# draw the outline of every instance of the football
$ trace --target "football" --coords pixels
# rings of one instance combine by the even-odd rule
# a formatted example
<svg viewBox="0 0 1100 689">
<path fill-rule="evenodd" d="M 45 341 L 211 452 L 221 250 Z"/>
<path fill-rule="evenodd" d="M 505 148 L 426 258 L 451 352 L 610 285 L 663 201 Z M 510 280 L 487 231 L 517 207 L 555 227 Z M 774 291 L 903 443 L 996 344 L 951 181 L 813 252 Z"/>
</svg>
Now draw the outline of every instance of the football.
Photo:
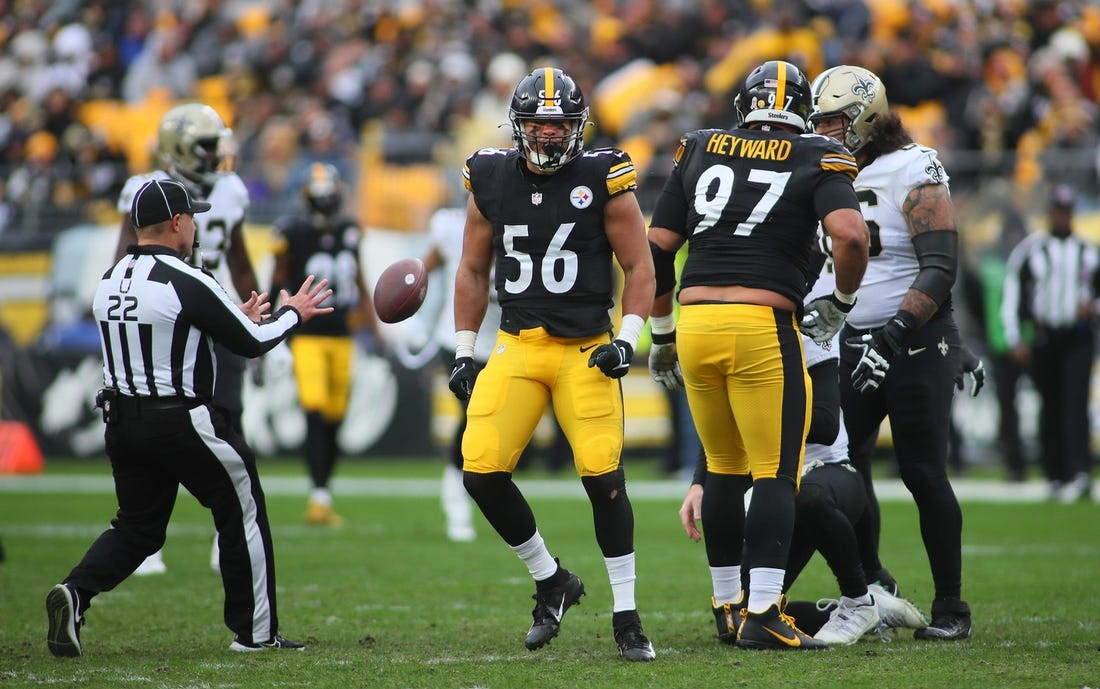
<svg viewBox="0 0 1100 689">
<path fill-rule="evenodd" d="M 417 258 L 406 258 L 393 263 L 382 272 L 374 286 L 373 301 L 377 317 L 385 323 L 397 323 L 410 317 L 417 312 L 424 301 L 427 289 L 427 272 L 422 261 Z"/>
</svg>

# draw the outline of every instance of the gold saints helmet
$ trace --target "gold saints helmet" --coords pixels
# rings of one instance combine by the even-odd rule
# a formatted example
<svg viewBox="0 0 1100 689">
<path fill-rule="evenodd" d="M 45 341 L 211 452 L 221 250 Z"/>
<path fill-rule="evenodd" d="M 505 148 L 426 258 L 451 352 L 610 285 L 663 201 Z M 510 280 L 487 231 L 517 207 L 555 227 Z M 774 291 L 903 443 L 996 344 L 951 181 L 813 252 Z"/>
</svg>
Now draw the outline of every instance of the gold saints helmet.
<svg viewBox="0 0 1100 689">
<path fill-rule="evenodd" d="M 871 141 L 872 125 L 877 117 L 886 113 L 889 108 L 884 85 L 874 73 L 862 67 L 842 65 L 827 69 L 812 82 L 811 90 L 813 95 L 814 111 L 810 118 L 811 123 L 825 117 L 844 115 L 848 120 L 842 142 L 853 154 Z"/>
<path fill-rule="evenodd" d="M 226 158 L 232 154 L 232 131 L 213 108 L 201 103 L 186 103 L 172 108 L 162 117 L 158 130 L 158 142 L 157 153 L 169 173 L 205 187 L 211 187 L 225 170 Z"/>
</svg>

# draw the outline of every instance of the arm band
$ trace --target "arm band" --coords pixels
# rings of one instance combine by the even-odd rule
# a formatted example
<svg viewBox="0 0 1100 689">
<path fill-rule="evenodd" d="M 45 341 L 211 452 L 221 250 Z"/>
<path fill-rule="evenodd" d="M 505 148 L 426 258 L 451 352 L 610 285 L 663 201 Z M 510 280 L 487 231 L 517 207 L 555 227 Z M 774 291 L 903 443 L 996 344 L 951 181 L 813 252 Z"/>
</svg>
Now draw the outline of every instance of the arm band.
<svg viewBox="0 0 1100 689">
<path fill-rule="evenodd" d="M 668 252 L 658 246 L 651 241 L 649 243 L 655 271 L 656 287 L 655 296 L 661 296 L 674 289 L 676 285 L 675 262 L 675 252 Z"/>
<path fill-rule="evenodd" d="M 641 332 L 644 327 L 645 321 L 642 317 L 635 314 L 625 314 L 622 319 L 619 331 L 614 339 L 624 341 L 630 344 L 632 349 L 636 349 Z"/>
<path fill-rule="evenodd" d="M 665 316 L 651 316 L 650 320 L 652 341 L 655 344 L 670 344 L 675 342 L 675 337 L 676 323 L 675 318 L 671 313 Z"/>
<path fill-rule="evenodd" d="M 475 331 L 467 330 L 456 331 L 455 338 L 456 345 L 455 348 L 455 355 L 456 359 L 466 357 L 473 358 L 474 350 L 477 334 Z"/>
<path fill-rule="evenodd" d="M 911 287 L 920 291 L 932 298 L 938 305 L 942 305 L 949 296 L 956 279 L 958 250 L 958 232 L 951 230 L 936 230 L 915 235 L 912 240 L 919 266 L 919 272 Z"/>
</svg>

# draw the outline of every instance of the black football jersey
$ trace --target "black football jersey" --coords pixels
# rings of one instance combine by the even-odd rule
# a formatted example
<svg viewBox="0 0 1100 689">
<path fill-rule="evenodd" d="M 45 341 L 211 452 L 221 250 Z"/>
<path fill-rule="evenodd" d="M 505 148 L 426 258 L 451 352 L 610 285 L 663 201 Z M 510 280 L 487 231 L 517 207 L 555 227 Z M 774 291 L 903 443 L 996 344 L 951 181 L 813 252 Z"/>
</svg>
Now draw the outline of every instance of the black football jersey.
<svg viewBox="0 0 1100 689">
<path fill-rule="evenodd" d="M 494 231 L 495 285 L 502 310 L 501 329 L 514 334 L 526 328 L 544 327 L 550 334 L 561 337 L 580 337 L 611 331 L 610 313 L 615 285 L 610 244 L 604 228 L 604 206 L 614 196 L 636 189 L 636 173 L 629 155 L 611 148 L 586 151 L 552 175 L 540 175 L 530 172 L 516 149 L 482 149 L 467 159 L 463 179 L 481 213 L 491 222 Z"/>
<path fill-rule="evenodd" d="M 860 209 L 852 183 L 858 171 L 854 158 L 845 148 L 828 137 L 812 134 L 799 134 L 778 129 L 769 131 L 738 128 L 730 130 L 697 130 L 682 137 L 673 168 L 659 199 L 650 224 L 680 233 L 689 241 L 689 250 L 679 287 L 736 285 L 775 291 L 800 304 L 805 297 L 809 258 L 820 218 L 839 208 Z"/>
<path fill-rule="evenodd" d="M 360 273 L 360 255 L 361 229 L 350 218 L 338 217 L 327 230 L 318 230 L 304 217 L 280 218 L 274 225 L 276 236 L 275 254 L 290 252 L 289 290 L 296 290 L 310 274 L 318 279 L 327 278 L 334 295 L 324 304 L 334 308 L 334 312 L 314 316 L 298 328 L 294 334 L 331 335 L 349 335 L 348 313 L 359 306 L 358 277 Z"/>
</svg>

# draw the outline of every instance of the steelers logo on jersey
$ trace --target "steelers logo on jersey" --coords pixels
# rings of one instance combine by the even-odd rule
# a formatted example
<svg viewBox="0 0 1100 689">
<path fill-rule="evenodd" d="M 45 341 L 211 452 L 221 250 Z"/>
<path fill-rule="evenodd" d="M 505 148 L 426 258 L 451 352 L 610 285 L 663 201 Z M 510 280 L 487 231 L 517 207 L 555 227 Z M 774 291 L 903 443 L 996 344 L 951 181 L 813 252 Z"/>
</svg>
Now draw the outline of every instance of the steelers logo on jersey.
<svg viewBox="0 0 1100 689">
<path fill-rule="evenodd" d="M 589 187 L 581 185 L 574 188 L 570 194 L 570 200 L 573 206 L 580 210 L 586 208 L 593 203 L 593 192 Z"/>
</svg>

